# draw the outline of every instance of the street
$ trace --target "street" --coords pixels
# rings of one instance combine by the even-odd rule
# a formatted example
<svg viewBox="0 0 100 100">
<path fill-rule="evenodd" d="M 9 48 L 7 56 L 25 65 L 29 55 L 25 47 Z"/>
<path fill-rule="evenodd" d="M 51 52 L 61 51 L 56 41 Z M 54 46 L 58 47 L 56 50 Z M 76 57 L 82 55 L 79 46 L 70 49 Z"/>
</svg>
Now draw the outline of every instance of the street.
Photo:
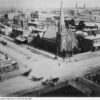
<svg viewBox="0 0 100 100">
<path fill-rule="evenodd" d="M 72 58 L 66 59 L 65 63 L 60 57 L 58 60 L 54 60 L 53 57 L 55 56 L 49 53 L 45 53 L 41 51 L 39 53 L 39 50 L 35 51 L 34 52 L 34 48 L 36 50 L 33 46 L 33 48 L 26 45 L 27 46 L 23 45 L 22 46 L 15 43 L 5 38 L 5 36 L 1 36 L 3 37 L 0 37 L 1 41 L 2 39 L 7 42 L 7 46 L 0 44 L 0 50 L 3 51 L 13 58 L 21 65 L 25 67 L 25 66 L 31 69 L 33 69 L 32 70 L 28 77 L 20 76 L 7 80 L 0 82 L 0 96 L 8 96 L 15 93 L 15 95 L 22 94 L 25 92 L 27 93 L 29 91 L 35 91 L 45 87 L 42 86 L 41 82 L 45 80 L 50 78 L 51 77 L 56 78 L 54 77 L 58 77 L 59 79 L 58 83 L 60 83 L 66 80 L 75 79 L 73 78 L 84 76 L 85 74 L 90 72 L 96 68 L 99 68 L 100 64 L 100 51 L 94 52 L 95 53 L 90 52 L 73 56 Z M 41 81 L 35 82 L 30 79 L 33 77 L 34 77 L 38 78 L 43 77 L 43 80 Z M 46 56 L 44 55 L 48 55 L 48 57 Z M 31 49 L 31 50 L 29 49 L 30 47 Z M 77 61 L 74 60 L 77 59 Z M 33 49 L 33 53 L 32 51 Z"/>
</svg>

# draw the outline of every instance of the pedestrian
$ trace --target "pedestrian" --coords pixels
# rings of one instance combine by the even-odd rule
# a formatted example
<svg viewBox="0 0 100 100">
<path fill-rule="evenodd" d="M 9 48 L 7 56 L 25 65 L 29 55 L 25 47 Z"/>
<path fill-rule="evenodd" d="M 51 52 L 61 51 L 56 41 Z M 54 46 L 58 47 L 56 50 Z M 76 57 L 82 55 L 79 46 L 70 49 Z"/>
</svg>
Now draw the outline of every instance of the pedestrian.
<svg viewBox="0 0 100 100">
<path fill-rule="evenodd" d="M 60 67 L 60 62 L 59 65 Z"/>
<path fill-rule="evenodd" d="M 0 75 L 0 77 L 0 82 L 2 79 Z"/>
<path fill-rule="evenodd" d="M 8 55 L 6 53 L 5 58 L 7 61 L 8 59 Z"/>
</svg>

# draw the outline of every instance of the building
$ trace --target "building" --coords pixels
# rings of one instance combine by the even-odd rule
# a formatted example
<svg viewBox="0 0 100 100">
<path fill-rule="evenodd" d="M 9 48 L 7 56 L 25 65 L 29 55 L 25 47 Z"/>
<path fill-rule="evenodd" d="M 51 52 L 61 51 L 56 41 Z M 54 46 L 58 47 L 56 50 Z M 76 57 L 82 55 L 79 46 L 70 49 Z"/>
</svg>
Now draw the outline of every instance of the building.
<svg viewBox="0 0 100 100">
<path fill-rule="evenodd" d="M 18 64 L 16 63 L 17 62 L 12 59 L 6 54 L 0 51 L 0 74 L 6 73 L 14 70 L 18 69 Z"/>
<path fill-rule="evenodd" d="M 91 49 L 94 49 L 95 50 L 99 48 L 100 46 L 100 35 L 98 34 L 95 36 L 93 36 L 93 35 L 85 37 L 86 41 L 87 40 L 87 46 L 89 46 L 90 46 L 90 45 L 88 45 L 88 43 L 92 43 L 91 44 Z"/>
<path fill-rule="evenodd" d="M 20 14 L 16 16 L 14 16 L 13 21 L 13 26 L 11 27 L 16 28 L 23 28 L 21 29 L 25 28 L 23 29 L 27 28 L 28 19 L 25 17 L 25 14 Z"/>
<path fill-rule="evenodd" d="M 31 12 L 30 17 L 31 15 L 31 20 L 38 19 L 39 19 L 39 12 L 37 11 L 33 12 Z"/>
</svg>

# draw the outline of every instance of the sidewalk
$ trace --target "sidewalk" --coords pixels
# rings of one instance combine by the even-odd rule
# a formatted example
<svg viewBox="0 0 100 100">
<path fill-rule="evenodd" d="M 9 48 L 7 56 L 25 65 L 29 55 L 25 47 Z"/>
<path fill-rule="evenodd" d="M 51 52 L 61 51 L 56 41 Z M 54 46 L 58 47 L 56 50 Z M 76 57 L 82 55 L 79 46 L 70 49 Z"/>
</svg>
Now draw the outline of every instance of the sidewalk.
<svg viewBox="0 0 100 100">
<path fill-rule="evenodd" d="M 84 60 L 94 57 L 98 56 L 98 55 L 100 52 L 100 51 L 92 52 L 91 51 L 89 52 L 83 53 L 74 55 L 71 57 L 65 59 L 65 62 L 71 62 L 76 61 L 74 62 Z M 28 45 L 22 44 L 23 45 L 19 45 L 29 50 L 34 53 L 39 54 L 37 55 L 42 55 L 47 58 L 53 59 L 54 61 L 54 59 L 58 61 L 63 61 L 63 58 L 59 57 L 57 58 L 59 59 L 55 59 L 55 56 L 57 56 L 49 52 L 45 51 L 41 49 L 38 49 Z M 7 36 L 4 36 L 4 38 L 9 40 L 13 42 L 15 40 Z M 16 43 L 16 45 L 17 45 L 17 44 Z"/>
</svg>

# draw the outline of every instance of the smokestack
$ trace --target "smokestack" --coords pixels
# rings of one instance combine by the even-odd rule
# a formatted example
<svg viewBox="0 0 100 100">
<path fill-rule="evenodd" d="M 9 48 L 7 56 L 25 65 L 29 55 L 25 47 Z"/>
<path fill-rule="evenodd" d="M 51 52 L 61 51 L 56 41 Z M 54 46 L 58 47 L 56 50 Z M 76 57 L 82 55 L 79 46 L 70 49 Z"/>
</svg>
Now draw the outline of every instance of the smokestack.
<svg viewBox="0 0 100 100">
<path fill-rule="evenodd" d="M 78 6 L 77 7 L 77 2 L 76 5 L 76 10 Z"/>
<path fill-rule="evenodd" d="M 84 10 L 85 8 L 85 3 L 84 5 Z"/>
</svg>

